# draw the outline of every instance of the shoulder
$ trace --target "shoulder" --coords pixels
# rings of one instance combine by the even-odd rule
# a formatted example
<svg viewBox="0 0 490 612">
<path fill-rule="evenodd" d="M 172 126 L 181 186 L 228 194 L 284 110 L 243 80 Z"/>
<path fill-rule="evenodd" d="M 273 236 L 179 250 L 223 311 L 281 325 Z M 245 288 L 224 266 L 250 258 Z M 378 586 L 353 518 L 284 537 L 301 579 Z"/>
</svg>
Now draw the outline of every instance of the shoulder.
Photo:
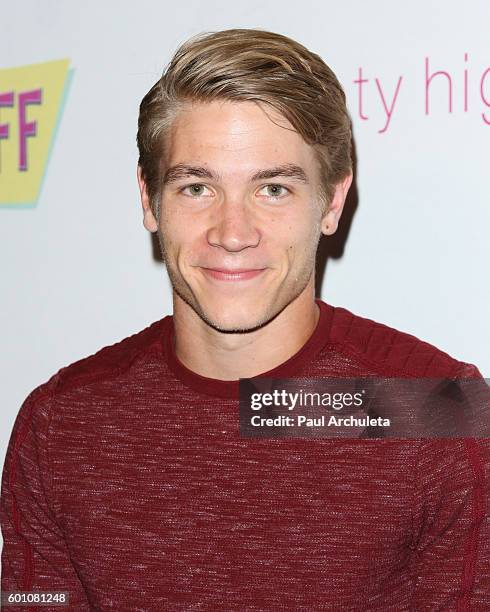
<svg viewBox="0 0 490 612">
<path fill-rule="evenodd" d="M 370 319 L 355 314 L 345 308 L 332 306 L 332 315 L 329 339 L 337 348 L 354 356 L 365 364 L 371 366 L 378 371 L 380 375 L 430 377 L 482 377 L 476 366 L 460 361 L 433 345 L 411 334 Z"/>
<path fill-rule="evenodd" d="M 38 447 L 44 447 L 47 443 L 55 416 L 60 413 L 60 403 L 77 411 L 77 397 L 84 403 L 85 391 L 89 385 L 92 392 L 99 383 L 102 388 L 116 389 L 121 382 L 118 377 L 123 377 L 126 373 L 130 378 L 134 376 L 132 365 L 137 361 L 144 368 L 153 355 L 157 355 L 158 363 L 162 362 L 160 357 L 161 349 L 161 336 L 171 318 L 165 317 L 142 330 L 115 343 L 101 348 L 93 354 L 76 361 L 62 368 L 47 380 L 33 389 L 24 400 L 14 420 L 8 450 L 9 455 L 22 446 L 25 452 L 35 453 Z"/>
<path fill-rule="evenodd" d="M 104 346 L 92 354 L 76 361 L 62 368 L 47 381 L 35 389 L 30 395 L 39 396 L 57 394 L 75 387 L 99 381 L 104 382 L 120 375 L 127 371 L 138 358 L 161 350 L 161 337 L 170 317 L 166 317 L 154 322 L 142 330 L 131 335 L 111 345 Z"/>
</svg>

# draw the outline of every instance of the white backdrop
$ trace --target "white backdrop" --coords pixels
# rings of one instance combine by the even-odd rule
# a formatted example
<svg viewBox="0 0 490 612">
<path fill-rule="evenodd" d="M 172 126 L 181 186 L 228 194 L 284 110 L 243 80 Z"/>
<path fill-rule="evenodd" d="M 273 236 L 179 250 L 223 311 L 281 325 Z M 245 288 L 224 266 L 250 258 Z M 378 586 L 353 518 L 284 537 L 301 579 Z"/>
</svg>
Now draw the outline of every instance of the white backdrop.
<svg viewBox="0 0 490 612">
<path fill-rule="evenodd" d="M 485 315 L 490 311 L 487 270 L 488 258 L 490 105 L 490 4 L 488 0 L 453 2 L 414 0 L 409 4 L 384 1 L 301 1 L 194 2 L 46 1 L 3 2 L 0 30 L 0 70 L 69 57 L 73 75 L 40 196 L 34 208 L 0 207 L 1 325 L 2 400 L 0 446 L 2 462 L 15 415 L 27 394 L 63 366 L 134 333 L 171 311 L 170 289 L 164 267 L 153 259 L 150 235 L 144 230 L 136 180 L 136 126 L 139 101 L 158 77 L 179 43 L 195 33 L 234 27 L 257 27 L 287 34 L 321 55 L 337 74 L 345 88 L 353 120 L 358 161 L 357 174 L 358 203 L 343 254 L 327 264 L 321 295 L 326 301 L 424 338 L 457 358 L 477 364 L 484 375 L 490 377 L 489 331 Z M 446 71 L 451 79 L 453 111 L 449 112 L 449 78 L 443 75 L 435 76 L 429 87 L 429 114 L 426 113 L 426 61 L 429 72 Z"/>
</svg>

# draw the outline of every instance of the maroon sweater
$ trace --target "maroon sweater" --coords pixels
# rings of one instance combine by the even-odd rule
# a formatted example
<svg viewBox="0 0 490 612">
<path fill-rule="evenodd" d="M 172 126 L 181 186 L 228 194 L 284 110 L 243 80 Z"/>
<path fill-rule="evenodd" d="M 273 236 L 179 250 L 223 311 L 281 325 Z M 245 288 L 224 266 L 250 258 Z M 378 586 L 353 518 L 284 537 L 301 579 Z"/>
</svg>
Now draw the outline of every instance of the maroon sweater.
<svg viewBox="0 0 490 612">
<path fill-rule="evenodd" d="M 7 452 L 2 479 L 1 522 L 4 541 L 2 556 L 2 590 L 69 591 L 69 610 L 165 611 L 184 610 L 264 611 L 281 610 L 397 611 L 490 610 L 488 492 L 489 440 L 241 439 L 238 430 L 238 383 L 208 379 L 191 372 L 178 361 L 173 349 L 173 319 L 167 316 L 142 331 L 65 368 L 28 395 L 16 418 Z M 478 370 L 407 334 L 320 302 L 321 316 L 315 332 L 299 352 L 266 375 L 271 377 L 358 376 L 439 377 L 479 376 Z M 42 611 L 67 608 L 41 607 Z"/>
</svg>

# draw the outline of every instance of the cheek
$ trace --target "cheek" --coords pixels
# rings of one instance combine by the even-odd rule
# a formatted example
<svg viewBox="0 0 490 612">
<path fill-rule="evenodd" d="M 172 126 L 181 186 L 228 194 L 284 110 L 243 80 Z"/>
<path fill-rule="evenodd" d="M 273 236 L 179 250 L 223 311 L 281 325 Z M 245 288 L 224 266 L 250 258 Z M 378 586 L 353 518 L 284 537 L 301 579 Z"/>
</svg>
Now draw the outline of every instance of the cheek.
<svg viewBox="0 0 490 612">
<path fill-rule="evenodd" d="M 286 238 L 288 258 L 302 261 L 309 260 L 315 256 L 319 238 L 321 233 L 320 216 L 310 216 L 307 220 L 304 218 L 298 218 L 295 223 L 289 224 L 288 231 Z"/>
<path fill-rule="evenodd" d="M 187 219 L 182 218 L 182 215 L 171 214 L 169 212 L 161 217 L 160 230 L 166 251 L 173 256 L 182 251 L 186 251 L 192 243 L 192 236 L 194 235 L 192 223 Z"/>
<path fill-rule="evenodd" d="M 194 235 L 190 228 L 184 228 L 179 225 L 177 226 L 167 226 L 162 233 L 166 260 L 176 273 L 190 279 L 195 274 L 195 270 L 194 266 L 205 260 L 206 246 L 198 235 Z"/>
</svg>

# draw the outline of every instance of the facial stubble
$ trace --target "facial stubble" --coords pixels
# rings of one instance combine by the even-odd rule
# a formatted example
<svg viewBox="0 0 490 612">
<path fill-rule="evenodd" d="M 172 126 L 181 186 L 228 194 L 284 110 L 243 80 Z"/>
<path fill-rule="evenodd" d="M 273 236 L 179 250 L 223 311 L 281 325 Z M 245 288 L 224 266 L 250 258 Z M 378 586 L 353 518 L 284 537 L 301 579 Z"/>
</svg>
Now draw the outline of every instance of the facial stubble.
<svg viewBox="0 0 490 612">
<path fill-rule="evenodd" d="M 284 309 L 301 295 L 309 283 L 315 271 L 316 255 L 321 236 L 320 221 L 316 220 L 313 239 L 310 243 L 316 246 L 310 250 L 307 259 L 299 274 L 293 279 L 286 277 L 281 284 L 293 280 L 293 286 L 290 291 L 283 292 L 284 299 L 276 303 L 270 304 L 262 316 L 252 324 L 245 327 L 225 327 L 209 317 L 201 306 L 192 289 L 182 276 L 174 269 L 166 246 L 169 242 L 169 238 L 165 236 L 159 224 L 158 235 L 162 259 L 165 264 L 173 290 L 178 297 L 184 302 L 210 327 L 222 333 L 249 333 L 257 330 L 265 326 L 278 316 Z"/>
</svg>

